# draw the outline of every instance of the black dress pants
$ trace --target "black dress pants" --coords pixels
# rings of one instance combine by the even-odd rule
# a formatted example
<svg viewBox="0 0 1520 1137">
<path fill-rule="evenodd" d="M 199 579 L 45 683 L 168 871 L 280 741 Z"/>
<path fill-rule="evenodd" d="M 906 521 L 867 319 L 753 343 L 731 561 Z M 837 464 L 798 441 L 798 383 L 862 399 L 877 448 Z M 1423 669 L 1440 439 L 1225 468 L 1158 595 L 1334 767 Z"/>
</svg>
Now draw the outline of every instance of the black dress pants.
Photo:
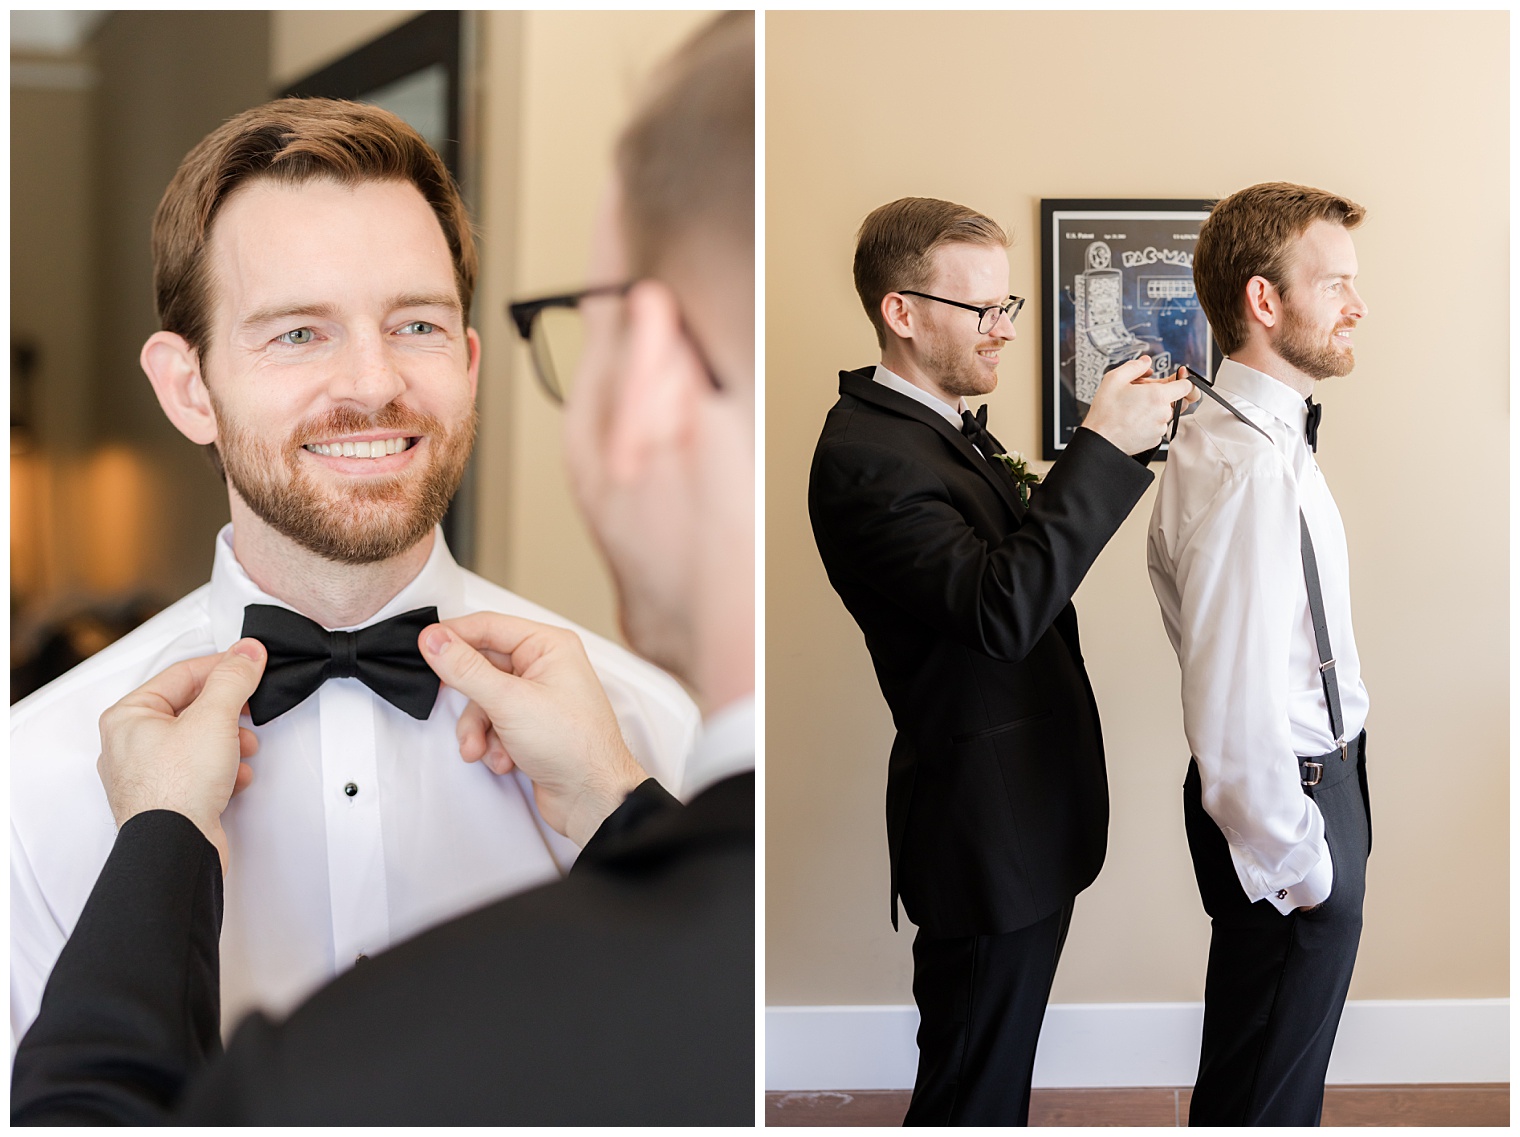
<svg viewBox="0 0 1520 1137">
<path fill-rule="evenodd" d="M 1005 934 L 961 937 L 930 937 L 919 931 L 914 942 L 914 995 L 920 1014 L 918 1071 L 905 1125 L 1027 1125 L 1032 1074 L 1037 1043 L 1056 968 L 1069 927 L 1074 902 L 1068 901 L 1059 911 L 1033 925 Z"/>
<path fill-rule="evenodd" d="M 1191 763 L 1184 787 L 1184 811 L 1189 844 L 1202 900 L 1212 922 L 1200 1067 L 1190 1106 L 1189 1125 L 1319 1125 L 1325 1076 L 1350 983 L 1361 932 L 1366 862 L 1371 842 L 1363 733 L 1343 763 L 1338 753 L 1325 759 L 1321 784 L 1304 789 L 1321 810 L 1334 873 L 1331 896 L 1312 910 L 1282 914 L 1266 899 L 1250 904 L 1238 880 L 1224 835 L 1203 808 L 1197 762 Z"/>
</svg>

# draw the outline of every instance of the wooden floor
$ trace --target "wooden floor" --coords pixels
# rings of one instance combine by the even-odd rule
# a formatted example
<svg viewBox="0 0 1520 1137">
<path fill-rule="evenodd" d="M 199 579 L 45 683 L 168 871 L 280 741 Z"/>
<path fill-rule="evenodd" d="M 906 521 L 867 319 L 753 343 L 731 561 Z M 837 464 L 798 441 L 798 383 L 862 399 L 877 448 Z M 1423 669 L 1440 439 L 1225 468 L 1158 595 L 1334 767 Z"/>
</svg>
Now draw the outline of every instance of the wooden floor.
<svg viewBox="0 0 1520 1137">
<path fill-rule="evenodd" d="M 1332 1086 L 1326 1089 L 1322 1122 L 1323 1126 L 1506 1126 L 1509 1122 L 1509 1085 L 1499 1084 Z M 1190 1088 L 1119 1088 L 1115 1089 L 1034 1089 L 1032 1096 L 1029 1124 L 1047 1126 L 1175 1126 L 1186 1125 Z M 765 1120 L 767 1126 L 899 1126 L 911 1097 L 908 1091 L 839 1091 L 766 1094 Z"/>
</svg>

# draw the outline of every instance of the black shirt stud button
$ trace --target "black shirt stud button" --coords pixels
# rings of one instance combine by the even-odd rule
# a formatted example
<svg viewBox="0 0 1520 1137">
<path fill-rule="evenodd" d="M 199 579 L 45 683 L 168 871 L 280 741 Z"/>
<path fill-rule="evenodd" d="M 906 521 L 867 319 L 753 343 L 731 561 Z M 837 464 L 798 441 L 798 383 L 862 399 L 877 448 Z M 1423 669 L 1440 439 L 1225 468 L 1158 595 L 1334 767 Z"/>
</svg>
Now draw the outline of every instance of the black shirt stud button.
<svg viewBox="0 0 1520 1137">
<path fill-rule="evenodd" d="M 357 954 L 355 960 L 355 964 L 356 964 L 368 961 L 368 956 L 362 952 Z"/>
<path fill-rule="evenodd" d="M 1285 899 L 1287 895 L 1287 891 L 1283 889 L 1277 893 L 1277 900 Z M 345 792 L 356 792 L 356 787 L 352 787 L 350 783 L 350 788 Z"/>
<path fill-rule="evenodd" d="M 355 797 L 359 791 L 359 787 L 354 782 L 349 782 L 342 788 L 345 795 L 351 798 Z"/>
</svg>

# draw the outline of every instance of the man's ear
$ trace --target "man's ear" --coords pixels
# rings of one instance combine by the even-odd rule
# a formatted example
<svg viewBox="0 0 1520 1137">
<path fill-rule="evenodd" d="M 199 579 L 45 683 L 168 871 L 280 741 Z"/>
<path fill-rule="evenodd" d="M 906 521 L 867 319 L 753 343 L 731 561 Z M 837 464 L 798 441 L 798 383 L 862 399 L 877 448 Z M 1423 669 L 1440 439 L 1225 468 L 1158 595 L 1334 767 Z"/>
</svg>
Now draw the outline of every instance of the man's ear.
<svg viewBox="0 0 1520 1137">
<path fill-rule="evenodd" d="M 1251 277 L 1246 286 L 1246 312 L 1248 319 L 1253 320 L 1267 328 L 1273 328 L 1282 319 L 1283 301 L 1277 287 L 1260 275 Z"/>
<path fill-rule="evenodd" d="M 702 362 L 688 339 L 674 293 L 659 280 L 644 280 L 635 285 L 626 298 L 623 358 L 618 366 L 610 416 L 605 429 L 606 465 L 610 478 L 618 483 L 634 480 L 663 453 L 692 444 L 702 398 L 713 392 Z"/>
<path fill-rule="evenodd" d="M 912 339 L 913 333 L 912 310 L 905 296 L 896 292 L 889 292 L 881 299 L 880 312 L 884 325 L 888 331 L 903 339 Z"/>
<path fill-rule="evenodd" d="M 477 331 L 472 327 L 467 329 L 467 339 L 469 360 L 468 367 L 468 375 L 472 401 L 477 397 L 478 389 L 478 375 L 481 359 L 481 342 Z"/>
<path fill-rule="evenodd" d="M 217 440 L 217 425 L 209 394 L 202 377 L 197 354 L 180 335 L 160 330 L 147 340 L 140 354 L 140 363 L 151 383 L 162 409 L 173 425 L 194 443 L 207 444 Z"/>
</svg>

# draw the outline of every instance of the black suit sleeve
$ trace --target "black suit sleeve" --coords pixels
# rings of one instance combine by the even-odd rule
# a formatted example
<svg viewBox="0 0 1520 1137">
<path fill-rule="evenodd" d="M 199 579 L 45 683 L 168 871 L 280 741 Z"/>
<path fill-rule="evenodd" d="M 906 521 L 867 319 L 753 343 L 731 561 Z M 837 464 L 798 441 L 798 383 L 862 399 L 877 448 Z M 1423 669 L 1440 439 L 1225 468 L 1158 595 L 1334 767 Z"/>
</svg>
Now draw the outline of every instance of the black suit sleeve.
<svg viewBox="0 0 1520 1137">
<path fill-rule="evenodd" d="M 649 777 L 626 796 L 618 808 L 604 820 L 583 848 L 571 871 L 583 870 L 616 856 L 627 842 L 636 838 L 640 831 L 657 819 L 668 818 L 672 811 L 679 811 L 682 807 L 679 801 L 666 791 L 653 777 Z"/>
<path fill-rule="evenodd" d="M 1143 494 L 1154 475 L 1092 431 L 1077 430 L 1061 458 L 1033 494 L 1026 516 L 1016 530 L 995 545 L 982 538 L 956 505 L 942 479 L 911 455 L 878 443 L 840 439 L 818 449 L 809 493 L 814 529 L 828 566 L 850 565 L 857 579 L 908 613 L 983 654 L 1006 661 L 1022 660 L 1061 612 L 1100 552 Z"/>
<path fill-rule="evenodd" d="M 165 1120 L 189 1077 L 220 1049 L 218 940 L 222 917 L 222 875 L 217 851 L 187 818 L 171 811 L 150 811 L 130 819 L 124 826 L 45 988 L 39 1015 L 17 1049 L 12 1082 L 12 1124 L 156 1124 Z"/>
</svg>

